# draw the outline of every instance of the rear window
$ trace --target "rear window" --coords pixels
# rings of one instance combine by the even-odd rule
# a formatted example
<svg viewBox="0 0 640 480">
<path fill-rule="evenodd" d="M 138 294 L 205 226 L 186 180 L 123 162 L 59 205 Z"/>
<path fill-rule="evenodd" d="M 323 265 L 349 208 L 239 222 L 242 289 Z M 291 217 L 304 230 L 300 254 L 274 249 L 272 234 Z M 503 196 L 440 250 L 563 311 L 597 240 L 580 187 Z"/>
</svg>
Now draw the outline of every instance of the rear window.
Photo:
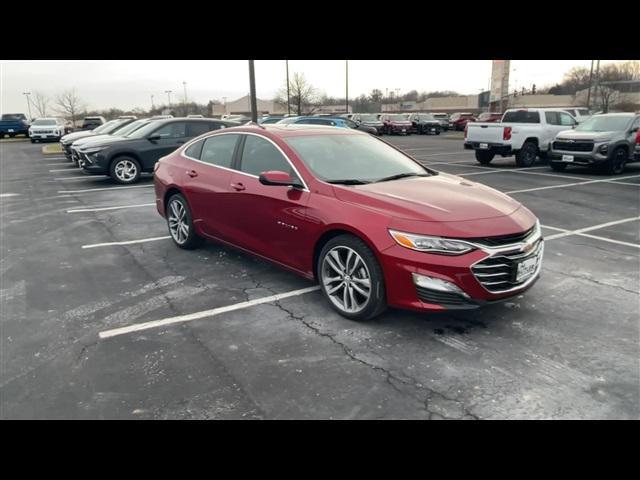
<svg viewBox="0 0 640 480">
<path fill-rule="evenodd" d="M 24 115 L 8 114 L 4 114 L 1 118 L 2 121 L 19 121 L 25 119 Z"/>
<path fill-rule="evenodd" d="M 540 123 L 540 119 L 539 112 L 533 111 L 517 110 L 519 111 L 510 111 L 506 112 L 504 116 L 502 121 L 506 123 Z"/>
</svg>

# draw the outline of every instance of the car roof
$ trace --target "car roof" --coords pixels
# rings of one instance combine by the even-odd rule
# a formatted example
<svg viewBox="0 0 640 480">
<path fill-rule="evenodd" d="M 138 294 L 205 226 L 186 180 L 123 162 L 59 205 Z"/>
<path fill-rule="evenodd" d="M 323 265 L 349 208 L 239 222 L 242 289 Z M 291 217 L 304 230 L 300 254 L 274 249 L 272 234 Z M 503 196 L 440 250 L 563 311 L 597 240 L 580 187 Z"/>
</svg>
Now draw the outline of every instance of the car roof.
<svg viewBox="0 0 640 480">
<path fill-rule="evenodd" d="M 218 130 L 211 133 L 228 133 L 232 132 L 243 133 L 254 133 L 269 137 L 273 137 L 284 138 L 302 136 L 335 135 L 370 135 L 367 133 L 352 129 L 346 129 L 323 125 L 295 124 L 279 124 L 252 125 L 245 125 Z"/>
</svg>

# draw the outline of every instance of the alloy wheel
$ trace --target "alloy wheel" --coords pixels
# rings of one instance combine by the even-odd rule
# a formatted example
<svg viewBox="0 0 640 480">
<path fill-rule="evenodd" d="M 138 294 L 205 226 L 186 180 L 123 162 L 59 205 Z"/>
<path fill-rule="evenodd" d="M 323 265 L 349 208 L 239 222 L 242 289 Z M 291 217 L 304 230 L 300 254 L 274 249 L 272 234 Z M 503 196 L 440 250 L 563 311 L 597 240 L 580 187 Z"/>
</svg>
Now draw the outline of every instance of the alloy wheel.
<svg viewBox="0 0 640 480">
<path fill-rule="evenodd" d="M 186 216 L 186 209 L 182 202 L 177 199 L 173 199 L 169 205 L 169 211 L 168 222 L 171 235 L 175 242 L 181 245 L 187 241 L 189 234 L 189 227 Z"/>
<path fill-rule="evenodd" d="M 137 167 L 135 163 L 129 160 L 119 160 L 115 166 L 114 171 L 116 176 L 120 181 L 125 182 L 129 182 L 135 178 L 137 174 Z"/>
<path fill-rule="evenodd" d="M 340 310 L 347 313 L 358 313 L 365 308 L 371 296 L 371 278 L 368 268 L 360 255 L 354 250 L 345 246 L 336 246 L 325 255 L 322 265 L 321 280 L 331 302 Z"/>
</svg>

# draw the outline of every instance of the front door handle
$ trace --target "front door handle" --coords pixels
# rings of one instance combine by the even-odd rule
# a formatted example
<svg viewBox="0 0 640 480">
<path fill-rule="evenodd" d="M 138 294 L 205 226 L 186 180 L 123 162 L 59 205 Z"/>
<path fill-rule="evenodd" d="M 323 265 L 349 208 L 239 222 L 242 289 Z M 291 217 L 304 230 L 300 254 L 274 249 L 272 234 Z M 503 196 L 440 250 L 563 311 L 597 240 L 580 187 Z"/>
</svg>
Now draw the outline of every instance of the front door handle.
<svg viewBox="0 0 640 480">
<path fill-rule="evenodd" d="M 242 191 L 246 189 L 246 187 L 240 182 L 236 183 L 232 183 L 231 186 L 233 188 L 237 191 Z"/>
<path fill-rule="evenodd" d="M 189 170 L 191 171 L 187 171 L 186 173 L 189 177 L 193 178 L 198 176 L 198 173 L 194 170 Z"/>
</svg>

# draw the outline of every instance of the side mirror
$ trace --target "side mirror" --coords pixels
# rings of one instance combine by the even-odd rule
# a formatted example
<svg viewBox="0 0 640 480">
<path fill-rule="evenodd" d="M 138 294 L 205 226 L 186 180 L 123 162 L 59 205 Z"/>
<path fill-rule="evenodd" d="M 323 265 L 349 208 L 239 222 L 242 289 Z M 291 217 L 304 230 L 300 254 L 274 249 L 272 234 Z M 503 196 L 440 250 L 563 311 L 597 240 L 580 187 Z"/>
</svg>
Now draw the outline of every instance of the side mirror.
<svg viewBox="0 0 640 480">
<path fill-rule="evenodd" d="M 298 182 L 294 181 L 288 173 L 281 171 L 264 171 L 259 176 L 259 180 L 261 184 L 271 186 L 285 186 L 297 188 L 303 188 Z"/>
<path fill-rule="evenodd" d="M 148 140 L 152 142 L 159 140 L 162 138 L 160 135 L 154 134 L 156 135 L 152 135 L 146 138 L 148 139 Z"/>
<path fill-rule="evenodd" d="M 630 132 L 631 133 L 635 133 L 639 131 L 640 129 L 640 127 L 635 127 L 631 129 Z"/>
</svg>

